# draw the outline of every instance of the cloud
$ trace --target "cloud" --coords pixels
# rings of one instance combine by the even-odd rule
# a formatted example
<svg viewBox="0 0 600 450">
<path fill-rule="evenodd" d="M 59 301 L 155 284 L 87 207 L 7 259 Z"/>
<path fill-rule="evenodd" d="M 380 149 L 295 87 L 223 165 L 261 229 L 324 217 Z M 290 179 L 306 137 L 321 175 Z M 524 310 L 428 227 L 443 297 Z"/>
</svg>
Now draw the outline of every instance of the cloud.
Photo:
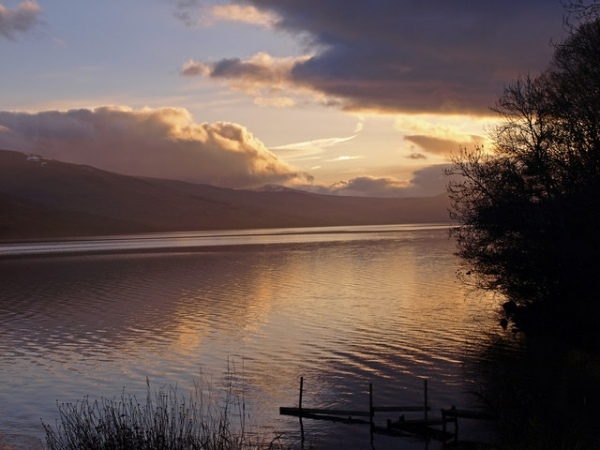
<svg viewBox="0 0 600 450">
<path fill-rule="evenodd" d="M 275 58 L 264 52 L 260 52 L 245 60 L 234 58 L 222 59 L 217 62 L 207 63 L 191 60 L 185 63 L 181 70 L 181 75 L 189 77 L 198 76 L 205 76 L 224 83 L 237 90 L 255 97 L 255 103 L 261 105 L 278 106 L 285 107 L 297 104 L 297 98 L 310 95 L 315 99 L 322 95 L 308 86 L 304 87 L 291 81 L 291 73 L 295 66 L 309 58 L 309 56 L 299 57 L 285 57 Z"/>
<path fill-rule="evenodd" d="M 400 181 L 390 177 L 380 178 L 368 176 L 362 176 L 347 181 L 343 181 L 336 183 L 329 187 L 329 192 L 335 195 L 354 196 L 377 197 L 400 197 L 404 196 L 405 190 L 409 185 L 409 181 Z"/>
<path fill-rule="evenodd" d="M 0 3 L 0 35 L 10 40 L 14 40 L 18 34 L 23 34 L 28 32 L 41 22 L 40 20 L 41 8 L 34 0 L 25 0 L 17 6 L 14 10 L 10 10 Z"/>
<path fill-rule="evenodd" d="M 217 5 L 207 9 L 207 15 L 214 21 L 227 21 L 238 22 L 261 26 L 267 28 L 272 28 L 278 20 L 277 16 L 269 12 L 262 11 L 253 6 L 245 6 L 233 4 L 228 5 Z"/>
<path fill-rule="evenodd" d="M 330 195 L 365 197 L 399 198 L 432 197 L 446 192 L 448 180 L 444 170 L 451 165 L 437 165 L 417 170 L 410 179 L 401 180 L 391 176 L 380 177 L 372 176 L 360 176 L 347 180 L 340 181 L 327 186 L 322 184 L 313 183 L 309 184 L 298 184 L 296 188 L 319 194 Z"/>
<path fill-rule="evenodd" d="M 338 137 L 317 139 L 309 141 L 300 142 L 274 147 L 271 150 L 278 151 L 292 151 L 297 156 L 305 157 L 308 155 L 313 155 L 322 153 L 327 149 L 356 138 L 357 134 L 345 137 Z"/>
<path fill-rule="evenodd" d="M 457 141 L 446 139 L 441 139 L 436 137 L 419 135 L 408 135 L 404 139 L 417 145 L 428 153 L 444 156 L 448 156 L 457 152 L 460 148 L 470 144 L 478 144 L 482 142 L 482 139 L 477 136 L 473 136 L 468 142 L 462 141 Z"/>
<path fill-rule="evenodd" d="M 314 184 L 301 186 L 302 189 L 312 192 L 327 195 L 370 197 L 386 197 L 401 198 L 432 197 L 446 192 L 446 187 L 449 180 L 444 171 L 451 166 L 448 164 L 431 166 L 415 171 L 410 179 L 402 180 L 389 176 L 384 177 L 366 176 L 360 176 L 348 180 L 340 181 L 328 186 L 318 184 Z"/>
<path fill-rule="evenodd" d="M 426 152 L 430 154 L 447 157 L 454 153 L 461 147 L 471 147 L 481 145 L 486 141 L 485 137 L 467 132 L 462 130 L 459 126 L 446 124 L 444 125 L 436 124 L 422 117 L 411 117 L 403 116 L 395 120 L 394 128 L 404 133 L 404 139 L 409 142 L 416 145 Z M 413 152 L 411 158 L 414 159 L 421 157 L 426 157 L 418 152 Z M 464 118 L 450 118 L 446 120 L 456 119 L 454 121 L 459 123 L 464 121 Z"/>
<path fill-rule="evenodd" d="M 451 168 L 451 164 L 442 164 L 427 167 L 419 170 L 414 173 L 407 191 L 408 196 L 416 197 L 427 196 L 433 196 L 445 192 L 449 180 L 447 175 L 445 173 L 445 169 Z"/>
<path fill-rule="evenodd" d="M 413 152 L 407 156 L 408 159 L 417 160 L 426 160 L 427 158 L 427 156 L 421 153 L 415 152 Z"/>
<path fill-rule="evenodd" d="M 203 5 L 201 0 L 174 0 L 174 10 L 173 15 L 179 20 L 189 27 L 199 25 L 211 26 L 218 22 L 225 21 L 244 23 L 268 28 L 272 28 L 278 20 L 277 16 L 269 12 L 262 11 L 254 6 L 233 4 L 225 5 L 215 5 L 209 6 Z"/>
<path fill-rule="evenodd" d="M 259 71 L 252 59 L 242 60 L 230 55 L 211 63 L 199 62 L 210 69 L 194 72 L 221 81 L 237 89 L 251 80 L 253 89 L 243 91 L 253 96 L 262 89 L 267 89 L 272 79 L 277 79 L 277 86 L 300 90 L 312 101 L 316 100 L 354 111 L 456 113 L 484 113 L 505 85 L 519 74 L 538 71 L 546 65 L 552 52 L 549 41 L 563 34 L 561 3 L 546 0 L 489 2 L 466 0 L 458 3 L 445 0 L 430 0 L 426 2 L 413 2 L 406 0 L 349 1 L 345 0 L 230 0 L 227 11 L 254 9 L 249 18 L 263 15 L 277 18 L 269 24 L 274 30 L 295 36 L 308 50 L 304 56 L 287 60 L 284 71 L 278 64 L 262 65 Z M 263 58 L 279 61 L 271 56 L 261 54 Z M 183 75 L 193 75 L 189 71 L 183 70 Z"/>
<path fill-rule="evenodd" d="M 331 162 L 339 162 L 355 160 L 364 158 L 361 156 L 353 155 L 355 156 L 345 155 L 340 155 L 338 156 L 333 158 L 327 159 L 324 161 Z"/>
<path fill-rule="evenodd" d="M 175 18 L 183 22 L 186 26 L 191 27 L 197 24 L 200 20 L 197 16 L 201 10 L 200 0 L 173 0 L 174 8 L 173 14 Z"/>
<path fill-rule="evenodd" d="M 65 111 L 48 111 L 33 113 L 0 112 L 0 148 L 30 152 L 63 161 L 89 165 L 124 174 L 174 179 L 234 188 L 251 188 L 274 183 L 287 184 L 312 182 L 309 176 L 294 169 L 265 148 L 264 144 L 243 127 L 234 123 L 220 122 L 210 124 L 194 122 L 188 111 L 180 108 L 145 109 L 135 110 L 125 107 L 106 106 L 93 109 L 81 109 Z"/>
</svg>

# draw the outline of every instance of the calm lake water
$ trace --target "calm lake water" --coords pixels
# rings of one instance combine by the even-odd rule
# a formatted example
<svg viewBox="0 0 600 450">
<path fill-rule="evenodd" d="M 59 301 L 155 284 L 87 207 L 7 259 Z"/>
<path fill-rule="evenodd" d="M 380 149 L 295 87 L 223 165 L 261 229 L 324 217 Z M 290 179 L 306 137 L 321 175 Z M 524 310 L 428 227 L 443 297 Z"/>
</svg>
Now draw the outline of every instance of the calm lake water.
<svg viewBox="0 0 600 450">
<path fill-rule="evenodd" d="M 123 391 L 144 397 L 147 377 L 152 388 L 176 384 L 180 392 L 187 393 L 196 381 L 217 391 L 233 379 L 234 390 L 245 403 L 248 422 L 260 432 L 281 432 L 285 443 L 297 447 L 301 436 L 298 419 L 279 415 L 279 406 L 298 406 L 299 377 L 304 377 L 304 407 L 368 409 L 368 384 L 373 383 L 375 405 L 423 404 L 423 379 L 428 378 L 430 404 L 435 409 L 452 406 L 473 407 L 479 384 L 472 365 L 483 334 L 494 325 L 492 302 L 473 294 L 455 278 L 458 264 L 446 226 L 381 226 L 155 235 L 16 246 L 0 245 L 0 330 L 0 434 L 16 448 L 34 448 L 26 437 L 44 438 L 40 420 L 53 424 L 57 414 L 57 402 L 73 402 L 89 394 L 92 398 L 120 396 Z M 368 427 L 303 420 L 306 443 L 316 443 L 317 448 L 371 448 Z M 405 438 L 374 437 L 373 448 L 435 449 L 437 444 Z M 461 434 L 471 432 L 469 424 L 461 425 Z M 8 253 L 28 256 L 7 257 Z"/>
</svg>

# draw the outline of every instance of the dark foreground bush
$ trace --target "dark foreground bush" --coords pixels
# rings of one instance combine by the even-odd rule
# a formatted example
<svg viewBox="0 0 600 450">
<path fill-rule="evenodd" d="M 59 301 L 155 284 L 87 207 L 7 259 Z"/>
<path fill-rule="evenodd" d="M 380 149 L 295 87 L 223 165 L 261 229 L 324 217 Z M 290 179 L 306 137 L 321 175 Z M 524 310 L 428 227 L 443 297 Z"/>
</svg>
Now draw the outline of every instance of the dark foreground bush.
<svg viewBox="0 0 600 450">
<path fill-rule="evenodd" d="M 575 347 L 558 338 L 507 334 L 491 336 L 488 345 L 482 348 L 481 357 L 478 366 L 480 380 L 482 381 L 481 400 L 498 419 L 498 450 L 520 449 L 531 450 L 600 450 L 600 354 L 585 348 Z"/>
<path fill-rule="evenodd" d="M 120 398 L 92 400 L 88 397 L 74 403 L 62 403 L 58 405 L 59 415 L 54 428 L 44 422 L 47 450 L 234 450 L 268 448 L 274 448 L 277 439 L 261 444 L 260 439 L 245 431 L 243 411 L 243 405 L 238 403 L 239 411 L 232 410 L 236 405 L 228 394 L 224 402 L 206 398 L 198 389 L 186 399 L 172 387 L 161 389 L 152 394 L 149 385 L 145 403 L 139 403 L 135 396 L 123 393 Z M 233 423 L 231 417 L 237 417 Z"/>
</svg>

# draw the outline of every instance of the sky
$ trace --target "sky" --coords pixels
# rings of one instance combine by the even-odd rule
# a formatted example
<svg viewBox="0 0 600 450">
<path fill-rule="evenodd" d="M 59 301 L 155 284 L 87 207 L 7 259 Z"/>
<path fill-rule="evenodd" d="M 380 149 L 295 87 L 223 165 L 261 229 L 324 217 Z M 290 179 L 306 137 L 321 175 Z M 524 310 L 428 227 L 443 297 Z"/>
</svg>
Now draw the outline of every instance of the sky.
<svg viewBox="0 0 600 450">
<path fill-rule="evenodd" d="M 327 194 L 390 197 L 432 196 L 444 192 L 447 181 L 443 173 L 452 153 L 478 145 L 490 145 L 486 136 L 498 119 L 490 109 L 506 85 L 521 75 L 537 75 L 550 61 L 554 43 L 564 37 L 563 8 L 559 0 L 164 0 L 105 0 L 101 2 L 62 0 L 0 0 L 0 149 L 28 152 L 126 174 L 176 179 L 238 189 L 255 189 L 269 184 Z"/>
</svg>

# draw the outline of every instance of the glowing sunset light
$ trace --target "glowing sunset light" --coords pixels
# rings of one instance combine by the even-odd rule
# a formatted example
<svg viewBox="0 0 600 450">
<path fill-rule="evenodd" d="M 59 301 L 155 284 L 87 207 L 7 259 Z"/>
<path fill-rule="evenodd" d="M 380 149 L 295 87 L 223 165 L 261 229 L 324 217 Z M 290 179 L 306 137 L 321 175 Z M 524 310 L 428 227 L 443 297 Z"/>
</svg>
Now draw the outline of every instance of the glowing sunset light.
<svg viewBox="0 0 600 450">
<path fill-rule="evenodd" d="M 356 159 L 360 159 L 363 157 L 359 156 L 354 156 L 342 155 L 335 158 L 328 160 L 329 161 L 348 161 Z"/>
<path fill-rule="evenodd" d="M 339 195 L 341 191 L 329 188 L 343 182 L 359 188 L 365 179 L 378 182 L 380 195 L 427 196 L 444 191 L 438 179 L 452 152 L 464 147 L 487 144 L 486 133 L 496 120 L 489 109 L 504 86 L 518 75 L 542 71 L 552 51 L 549 41 L 563 36 L 561 2 L 535 0 L 524 7 L 516 0 L 486 4 L 472 0 L 458 7 L 442 0 L 419 4 L 378 0 L 355 2 L 350 9 L 344 1 L 296 0 L 285 2 L 274 0 L 155 0 L 151 5 L 141 0 L 110 4 L 71 3 L 64 0 L 0 0 L 0 43 L 7 65 L 3 66 L 3 109 L 0 113 L 0 149 L 37 153 L 69 162 L 85 163 L 121 173 L 165 177 L 235 188 L 252 188 L 271 183 Z"/>
</svg>

